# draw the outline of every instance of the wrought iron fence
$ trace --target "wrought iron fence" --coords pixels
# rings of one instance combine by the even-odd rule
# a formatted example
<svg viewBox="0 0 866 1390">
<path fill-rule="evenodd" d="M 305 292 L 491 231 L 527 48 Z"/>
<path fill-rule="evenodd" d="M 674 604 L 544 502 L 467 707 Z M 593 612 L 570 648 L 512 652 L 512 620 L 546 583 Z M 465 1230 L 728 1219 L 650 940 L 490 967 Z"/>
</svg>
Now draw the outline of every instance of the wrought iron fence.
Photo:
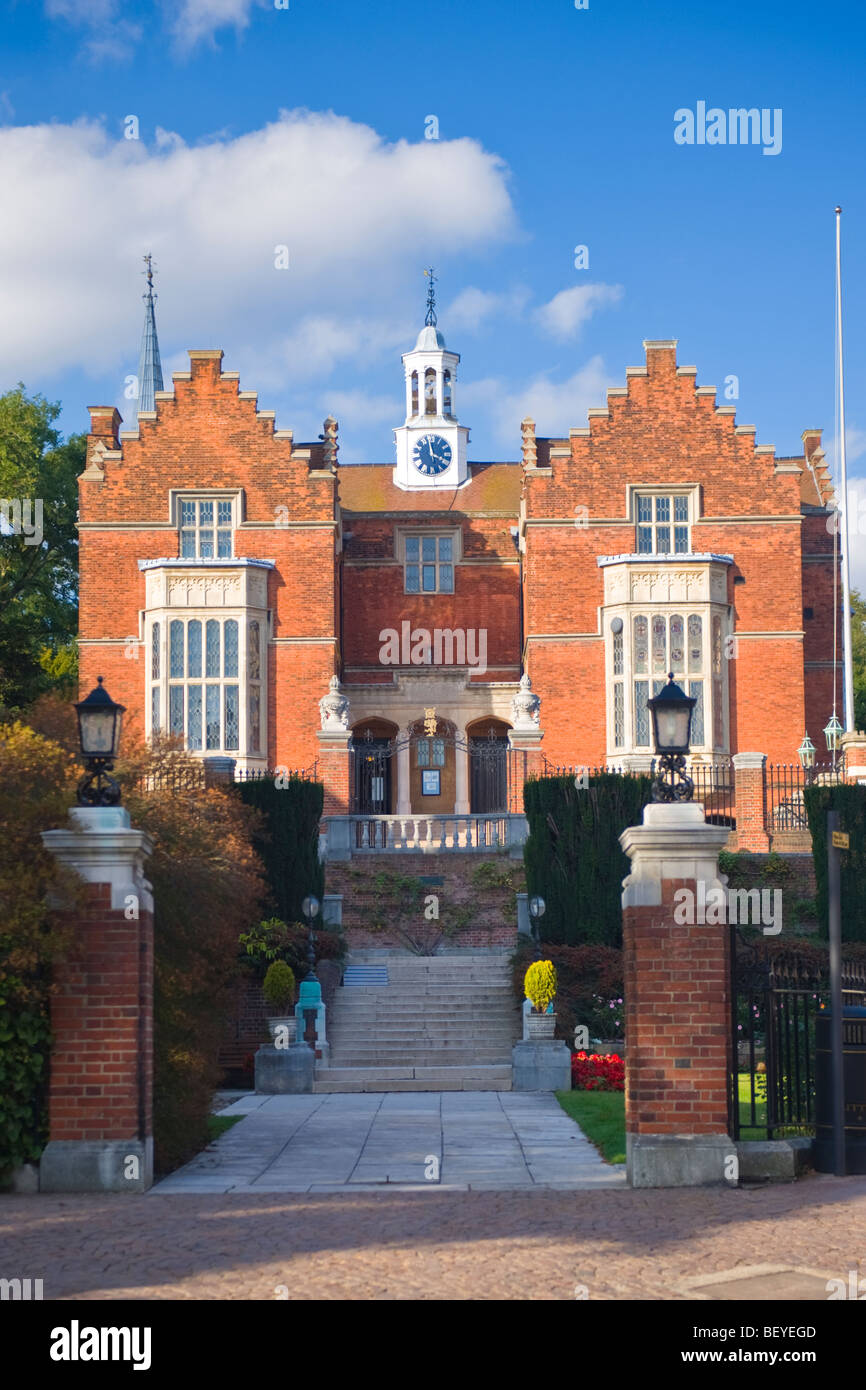
<svg viewBox="0 0 866 1390">
<path fill-rule="evenodd" d="M 203 790 L 212 785 L 227 785 L 257 781 L 273 781 L 279 784 L 284 780 L 297 779 L 307 781 L 317 781 L 317 761 L 307 768 L 295 769 L 280 767 L 273 769 L 235 769 L 233 777 L 230 781 L 213 774 L 205 762 L 191 759 L 176 762 L 167 762 L 139 776 L 124 779 L 121 775 L 121 784 L 139 793 L 148 793 L 158 791 L 176 794 Z"/>
<path fill-rule="evenodd" d="M 776 833 L 786 831 L 808 831 L 808 823 L 803 794 L 805 787 L 816 785 L 835 785 L 845 780 L 844 763 L 840 758 L 835 763 L 817 764 L 806 769 L 799 764 L 783 764 L 767 765 L 765 772 L 766 797 L 765 806 L 765 827 L 768 833 Z"/>
<path fill-rule="evenodd" d="M 705 818 L 708 823 L 736 828 L 736 812 L 734 774 L 731 762 L 727 761 L 713 764 L 692 763 L 688 774 L 694 783 L 694 799 L 704 805 Z"/>
<path fill-rule="evenodd" d="M 778 1138 L 782 1133 L 809 1131 L 815 1124 L 815 1020 L 829 1002 L 829 981 L 826 964 L 795 953 L 769 955 L 759 941 L 746 942 L 735 927 L 731 927 L 731 952 L 733 1059 L 730 1090 L 730 1131 L 732 1138 Z M 843 960 L 843 994 L 846 1003 L 866 1004 L 866 960 Z"/>
</svg>

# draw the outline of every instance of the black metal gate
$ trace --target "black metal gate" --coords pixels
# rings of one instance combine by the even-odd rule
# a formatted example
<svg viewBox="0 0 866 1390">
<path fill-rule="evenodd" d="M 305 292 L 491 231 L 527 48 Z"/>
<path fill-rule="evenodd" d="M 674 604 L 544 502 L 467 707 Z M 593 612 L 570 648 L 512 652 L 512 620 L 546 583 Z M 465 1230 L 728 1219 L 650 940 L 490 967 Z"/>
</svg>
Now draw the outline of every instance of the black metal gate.
<svg viewBox="0 0 866 1390">
<path fill-rule="evenodd" d="M 373 736 L 369 731 L 350 742 L 351 774 L 351 813 L 362 815 L 387 815 L 393 812 L 395 801 L 393 793 L 396 784 L 397 754 L 408 748 L 410 772 L 417 762 L 419 745 L 430 745 L 431 739 L 423 733 L 397 739 Z M 495 735 L 465 739 L 439 731 L 433 738 L 455 753 L 468 753 L 470 814 L 505 814 L 509 809 L 510 758 L 507 738 Z M 429 760 L 423 766 L 431 765 Z"/>
<path fill-rule="evenodd" d="M 508 812 L 508 738 L 494 736 L 470 737 L 468 745 L 470 764 L 470 811 L 474 814 L 487 814 Z"/>
<path fill-rule="evenodd" d="M 732 1139 L 777 1138 L 787 1133 L 812 1129 L 815 1123 L 815 1082 L 816 1018 L 829 1003 L 829 982 L 826 962 L 797 951 L 795 944 L 786 952 L 771 948 L 759 938 L 746 940 L 735 925 L 731 925 L 731 1021 L 733 1037 L 729 1116 Z M 845 958 L 842 965 L 844 1002 L 857 1005 L 866 1003 L 866 962 Z"/>
<path fill-rule="evenodd" d="M 353 771 L 352 780 L 352 808 L 354 813 L 368 815 L 389 815 L 392 807 L 392 769 L 393 747 L 392 739 L 370 737 L 352 748 Z"/>
</svg>

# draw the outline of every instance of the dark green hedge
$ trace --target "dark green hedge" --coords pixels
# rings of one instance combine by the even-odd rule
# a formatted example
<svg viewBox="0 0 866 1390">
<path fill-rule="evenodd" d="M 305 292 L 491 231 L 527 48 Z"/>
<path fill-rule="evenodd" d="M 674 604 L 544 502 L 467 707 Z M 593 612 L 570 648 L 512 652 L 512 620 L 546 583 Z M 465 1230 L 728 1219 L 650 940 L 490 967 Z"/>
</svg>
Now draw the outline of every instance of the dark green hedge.
<svg viewBox="0 0 866 1390">
<path fill-rule="evenodd" d="M 621 886 L 630 866 L 617 841 L 624 828 L 641 823 L 642 808 L 650 798 L 651 778 L 605 773 L 589 777 L 589 787 L 577 789 L 573 775 L 529 780 L 524 787 L 524 805 L 529 824 L 529 837 L 524 849 L 528 893 L 543 895 L 547 905 L 540 932 L 545 941 L 573 945 L 593 942 L 619 948 L 622 938 Z"/>
<path fill-rule="evenodd" d="M 265 867 L 275 915 L 287 923 L 303 920 L 301 904 L 306 894 L 313 893 L 321 900 L 324 889 L 324 870 L 318 856 L 318 827 L 323 808 L 324 789 L 321 783 L 290 777 L 286 785 L 278 786 L 271 778 L 239 783 L 238 789 L 244 802 L 258 809 L 265 817 L 266 831 L 254 840 L 254 846 Z"/>
<path fill-rule="evenodd" d="M 804 789 L 804 799 L 812 841 L 817 894 L 818 917 L 822 936 L 828 937 L 828 892 L 826 814 L 829 809 L 839 812 L 839 828 L 850 835 L 850 849 L 841 853 L 842 938 L 847 941 L 866 941 L 866 787 L 854 784 L 841 784 L 834 786 L 814 786 Z"/>
</svg>

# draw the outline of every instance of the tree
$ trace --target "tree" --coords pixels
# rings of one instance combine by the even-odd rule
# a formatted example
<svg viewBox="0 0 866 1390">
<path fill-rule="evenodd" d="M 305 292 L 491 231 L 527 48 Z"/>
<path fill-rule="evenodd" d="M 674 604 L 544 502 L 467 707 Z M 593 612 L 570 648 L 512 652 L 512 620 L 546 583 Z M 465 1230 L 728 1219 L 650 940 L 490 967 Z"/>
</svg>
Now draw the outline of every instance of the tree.
<svg viewBox="0 0 866 1390">
<path fill-rule="evenodd" d="M 866 602 L 858 591 L 851 589 L 852 651 L 854 707 L 854 723 L 857 730 L 866 730 Z"/>
<path fill-rule="evenodd" d="M 77 480 L 85 461 L 85 436 L 73 436 L 65 443 L 53 425 L 60 412 L 60 404 L 47 402 L 41 395 L 28 396 L 22 383 L 0 397 L 0 707 L 19 712 L 41 694 L 55 687 L 71 693 L 76 679 L 78 545 L 76 527 L 78 499 Z"/>
</svg>

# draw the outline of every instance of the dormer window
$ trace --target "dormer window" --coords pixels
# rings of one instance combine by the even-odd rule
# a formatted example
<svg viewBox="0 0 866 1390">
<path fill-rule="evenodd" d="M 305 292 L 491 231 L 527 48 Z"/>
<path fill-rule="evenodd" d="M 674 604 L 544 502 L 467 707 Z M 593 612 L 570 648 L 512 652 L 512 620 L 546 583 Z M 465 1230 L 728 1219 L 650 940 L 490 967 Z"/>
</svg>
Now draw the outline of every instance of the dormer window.
<svg viewBox="0 0 866 1390">
<path fill-rule="evenodd" d="M 233 507 L 231 498 L 196 498 L 180 498 L 179 509 L 180 531 L 180 558 L 195 559 L 232 558 Z"/>
<path fill-rule="evenodd" d="M 688 494 L 638 494 L 636 499 L 637 517 L 637 554 L 687 554 L 690 550 L 690 529 L 689 498 Z"/>
</svg>

